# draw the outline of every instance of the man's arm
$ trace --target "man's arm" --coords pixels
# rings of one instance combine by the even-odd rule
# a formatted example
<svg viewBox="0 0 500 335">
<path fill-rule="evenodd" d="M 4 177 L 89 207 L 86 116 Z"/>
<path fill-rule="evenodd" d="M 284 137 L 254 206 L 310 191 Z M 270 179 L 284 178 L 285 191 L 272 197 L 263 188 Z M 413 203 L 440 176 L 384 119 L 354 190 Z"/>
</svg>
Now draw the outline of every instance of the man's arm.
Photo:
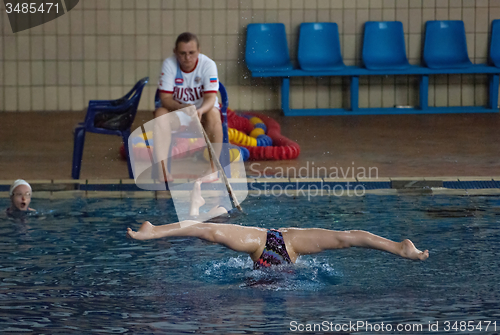
<svg viewBox="0 0 500 335">
<path fill-rule="evenodd" d="M 170 93 L 160 92 L 160 99 L 163 107 L 170 111 L 174 111 L 190 106 L 189 104 L 183 104 L 173 99 L 173 94 Z M 214 107 L 216 98 L 216 93 L 209 92 L 204 94 L 202 106 L 197 110 L 198 116 L 200 120 L 202 115 L 209 111 Z"/>
<path fill-rule="evenodd" d="M 216 94 L 218 93 L 209 92 L 211 93 L 204 93 L 202 106 L 197 110 L 199 118 L 201 119 L 201 116 L 209 111 L 214 107 L 216 99 Z"/>
<path fill-rule="evenodd" d="M 183 104 L 173 99 L 173 94 L 171 93 L 160 92 L 160 98 L 162 106 L 168 110 L 169 111 L 175 111 L 182 108 L 189 106 L 188 104 Z"/>
</svg>

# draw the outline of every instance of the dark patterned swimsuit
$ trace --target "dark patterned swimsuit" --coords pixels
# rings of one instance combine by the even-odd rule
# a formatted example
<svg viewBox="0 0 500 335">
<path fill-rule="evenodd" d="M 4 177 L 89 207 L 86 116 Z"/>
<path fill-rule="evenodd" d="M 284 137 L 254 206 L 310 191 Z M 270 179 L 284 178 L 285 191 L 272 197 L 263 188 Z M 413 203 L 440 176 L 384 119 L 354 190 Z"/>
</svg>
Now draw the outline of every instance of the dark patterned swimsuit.
<svg viewBox="0 0 500 335">
<path fill-rule="evenodd" d="M 278 265 L 284 263 L 291 263 L 290 258 L 286 249 L 282 234 L 279 230 L 271 229 L 267 231 L 266 245 L 262 254 L 258 260 L 254 262 L 254 269 L 269 267 L 273 265 Z"/>
</svg>

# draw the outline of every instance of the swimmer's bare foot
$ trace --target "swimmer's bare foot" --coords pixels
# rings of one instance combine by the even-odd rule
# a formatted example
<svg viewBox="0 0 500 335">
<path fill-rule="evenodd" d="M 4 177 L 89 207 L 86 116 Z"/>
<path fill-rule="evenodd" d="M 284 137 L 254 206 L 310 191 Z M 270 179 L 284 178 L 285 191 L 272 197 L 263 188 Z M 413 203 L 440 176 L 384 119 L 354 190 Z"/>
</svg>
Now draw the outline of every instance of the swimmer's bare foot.
<svg viewBox="0 0 500 335">
<path fill-rule="evenodd" d="M 149 221 L 145 221 L 137 232 L 134 232 L 131 228 L 127 228 L 127 236 L 134 239 L 141 240 L 153 239 L 155 234 L 154 233 L 154 227 Z"/>
<path fill-rule="evenodd" d="M 193 189 L 191 193 L 191 202 L 189 215 L 192 216 L 198 216 L 199 214 L 199 208 L 205 204 L 205 201 L 201 195 L 201 185 L 202 181 L 198 179 L 194 182 L 194 186 Z"/>
<path fill-rule="evenodd" d="M 405 258 L 416 260 L 426 260 L 429 256 L 429 251 L 427 250 L 423 251 L 423 252 L 418 249 L 414 246 L 413 242 L 408 239 L 406 239 L 401 242 L 401 247 L 402 247 L 400 255 Z"/>
</svg>

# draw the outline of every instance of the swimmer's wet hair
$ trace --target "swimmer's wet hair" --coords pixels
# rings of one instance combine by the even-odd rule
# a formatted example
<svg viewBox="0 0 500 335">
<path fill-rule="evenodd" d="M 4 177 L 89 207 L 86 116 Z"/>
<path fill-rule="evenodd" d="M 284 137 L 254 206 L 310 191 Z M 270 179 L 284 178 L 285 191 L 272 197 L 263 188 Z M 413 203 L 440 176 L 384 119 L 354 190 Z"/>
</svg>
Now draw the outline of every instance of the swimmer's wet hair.
<svg viewBox="0 0 500 335">
<path fill-rule="evenodd" d="M 196 35 L 192 33 L 188 32 L 183 32 L 185 33 L 182 33 L 177 37 L 175 45 L 175 48 L 177 48 L 178 44 L 182 42 L 183 43 L 189 43 L 189 42 L 194 40 L 196 42 L 198 49 L 199 47 L 199 41 Z"/>
</svg>

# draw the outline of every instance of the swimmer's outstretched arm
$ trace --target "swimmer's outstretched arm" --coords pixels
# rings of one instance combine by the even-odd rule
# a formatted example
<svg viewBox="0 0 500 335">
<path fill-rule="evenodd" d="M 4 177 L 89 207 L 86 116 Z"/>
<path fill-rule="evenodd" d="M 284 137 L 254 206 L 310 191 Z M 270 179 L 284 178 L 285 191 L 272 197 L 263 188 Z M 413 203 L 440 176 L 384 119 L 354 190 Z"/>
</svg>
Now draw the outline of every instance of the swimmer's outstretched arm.
<svg viewBox="0 0 500 335">
<path fill-rule="evenodd" d="M 258 259 L 262 253 L 266 242 L 267 230 L 262 228 L 241 226 L 230 224 L 221 224 L 195 221 L 193 220 L 186 220 L 181 222 L 157 226 L 152 225 L 149 221 L 144 222 L 137 233 L 130 228 L 127 229 L 127 236 L 139 240 L 145 240 L 162 238 L 167 237 L 196 237 L 211 242 L 220 244 L 236 251 L 248 253 L 253 260 Z"/>
<path fill-rule="evenodd" d="M 281 229 L 289 255 L 293 262 L 300 255 L 319 253 L 324 250 L 354 247 L 360 247 L 374 249 L 389 252 L 405 258 L 417 260 L 424 260 L 428 258 L 429 254 L 428 250 L 422 251 L 418 250 L 410 240 L 406 239 L 401 242 L 396 242 L 362 230 L 342 231 L 337 231 L 315 228 L 311 229 L 289 228 L 285 229 Z"/>
</svg>

